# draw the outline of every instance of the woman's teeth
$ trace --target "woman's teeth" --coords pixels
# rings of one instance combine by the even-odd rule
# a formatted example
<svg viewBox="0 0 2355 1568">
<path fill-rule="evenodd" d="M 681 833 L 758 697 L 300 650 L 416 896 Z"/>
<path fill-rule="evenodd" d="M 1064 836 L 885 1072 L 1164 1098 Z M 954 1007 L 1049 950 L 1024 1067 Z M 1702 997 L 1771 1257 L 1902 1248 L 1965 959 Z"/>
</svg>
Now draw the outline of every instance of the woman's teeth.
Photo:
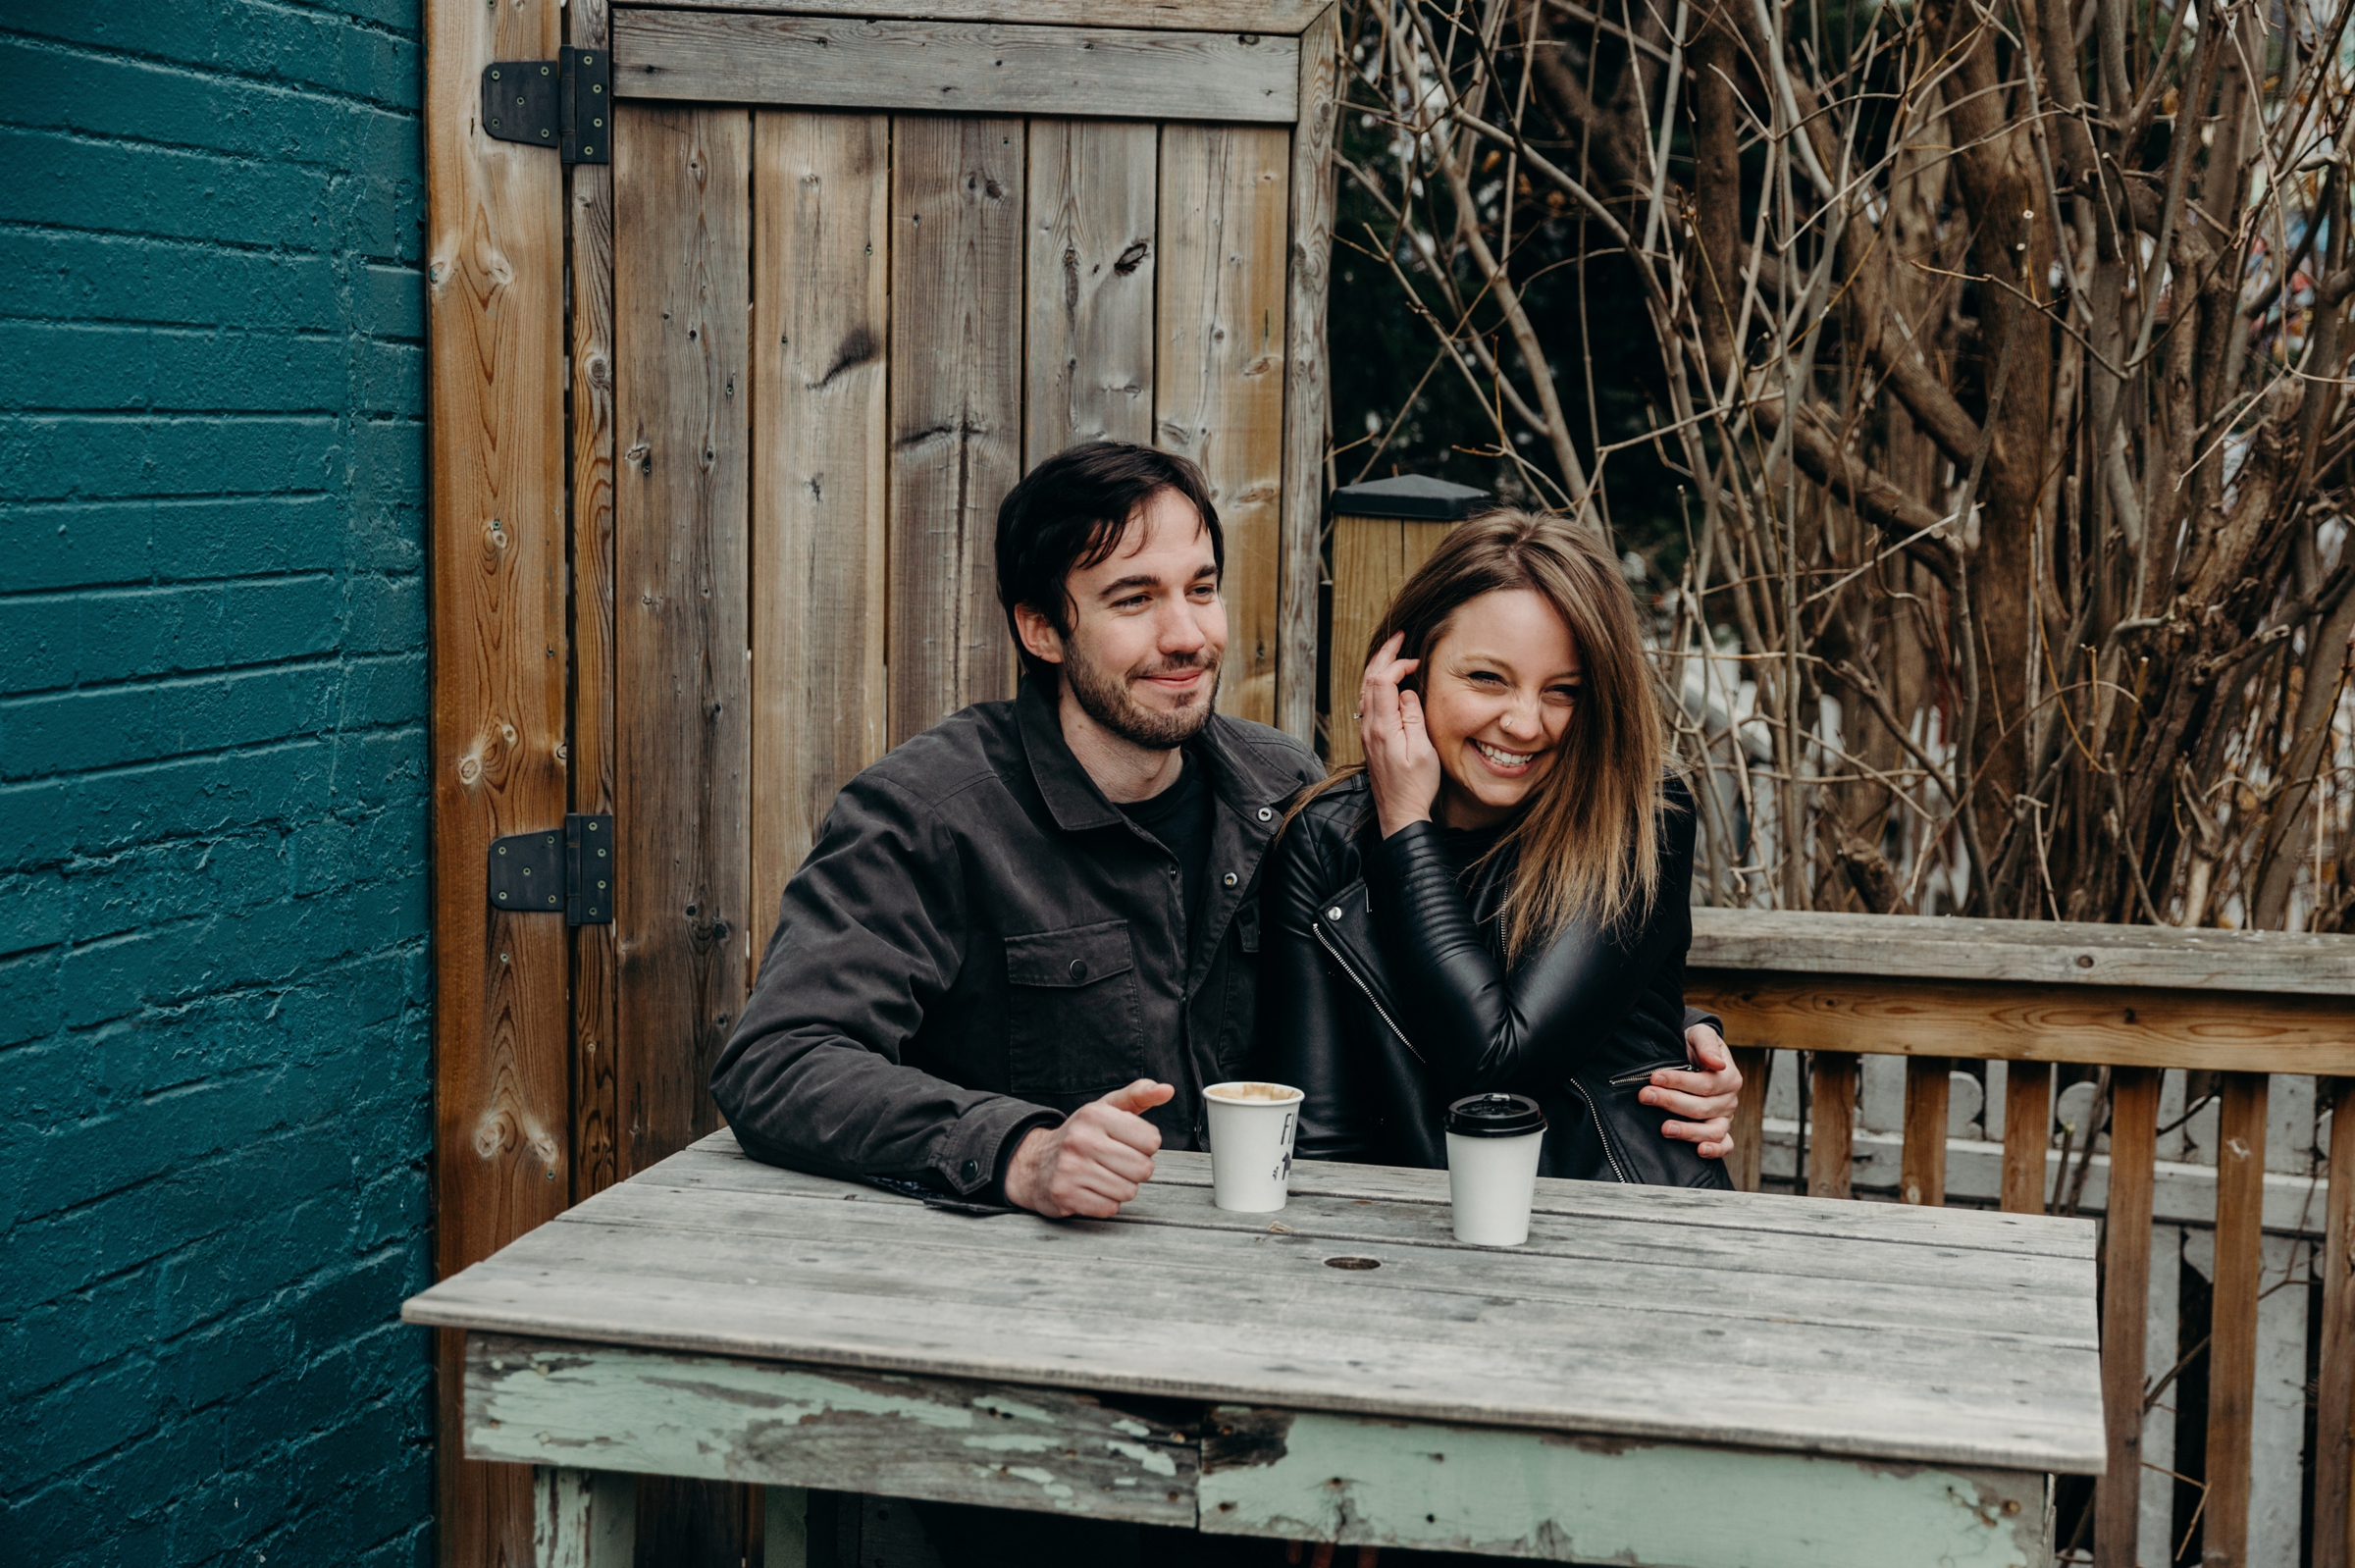
<svg viewBox="0 0 2355 1568">
<path fill-rule="evenodd" d="M 1521 754 L 1509 752 L 1476 741 L 1475 745 L 1490 761 L 1500 767 L 1516 767 L 1532 761 L 1535 754 Z"/>
</svg>

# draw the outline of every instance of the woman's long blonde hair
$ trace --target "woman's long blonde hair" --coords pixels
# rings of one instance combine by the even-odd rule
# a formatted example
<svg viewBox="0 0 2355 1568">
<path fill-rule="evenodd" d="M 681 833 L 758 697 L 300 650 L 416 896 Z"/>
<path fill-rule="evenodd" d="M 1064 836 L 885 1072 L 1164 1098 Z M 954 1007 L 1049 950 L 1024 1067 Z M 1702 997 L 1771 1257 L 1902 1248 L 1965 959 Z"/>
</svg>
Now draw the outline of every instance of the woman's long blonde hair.
<svg viewBox="0 0 2355 1568">
<path fill-rule="evenodd" d="M 1615 557 L 1583 527 L 1557 516 L 1500 509 L 1461 522 L 1401 587 L 1368 642 L 1366 662 L 1395 634 L 1405 633 L 1400 656 L 1426 659 L 1461 605 L 1497 591 L 1532 590 L 1552 604 L 1569 630 L 1583 669 L 1580 693 L 1552 768 L 1492 855 L 1515 854 L 1513 879 L 1502 906 L 1505 952 L 1512 959 L 1581 917 L 1606 929 L 1647 918 L 1659 892 L 1657 812 L 1670 760 L 1652 665 L 1644 648 L 1636 604 Z M 1364 768 L 1363 763 L 1342 768 L 1303 797 L 1293 810 Z M 1421 666 L 1404 684 L 1422 694 L 1427 669 Z"/>
</svg>

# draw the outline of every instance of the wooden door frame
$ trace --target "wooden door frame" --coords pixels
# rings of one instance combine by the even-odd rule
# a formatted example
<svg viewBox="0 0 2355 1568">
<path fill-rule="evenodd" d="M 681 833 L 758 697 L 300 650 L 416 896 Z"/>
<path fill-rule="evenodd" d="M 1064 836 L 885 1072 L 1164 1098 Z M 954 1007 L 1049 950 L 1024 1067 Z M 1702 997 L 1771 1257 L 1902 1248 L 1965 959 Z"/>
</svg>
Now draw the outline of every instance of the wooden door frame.
<svg viewBox="0 0 2355 1568">
<path fill-rule="evenodd" d="M 616 808 L 613 188 L 607 165 L 563 166 L 545 149 L 489 140 L 477 128 L 481 72 L 495 60 L 550 59 L 559 45 L 602 50 L 611 46 L 612 0 L 429 0 L 426 7 L 432 755 L 435 886 L 436 1272 L 445 1278 L 614 1181 L 623 1091 L 615 1068 L 617 930 L 488 910 L 486 865 L 494 839 Z M 1300 66 L 1290 172 L 1277 711 L 1280 728 L 1314 739 L 1317 609 L 1329 406 L 1326 330 L 1340 57 L 1333 0 L 862 0 L 861 16 L 973 24 L 1239 32 L 1298 39 Z M 439 1534 L 445 1563 L 531 1560 L 531 1478 L 461 1459 L 458 1448 L 459 1336 L 438 1340 Z M 793 17 L 840 10 L 809 0 L 700 0 L 705 8 Z"/>
</svg>

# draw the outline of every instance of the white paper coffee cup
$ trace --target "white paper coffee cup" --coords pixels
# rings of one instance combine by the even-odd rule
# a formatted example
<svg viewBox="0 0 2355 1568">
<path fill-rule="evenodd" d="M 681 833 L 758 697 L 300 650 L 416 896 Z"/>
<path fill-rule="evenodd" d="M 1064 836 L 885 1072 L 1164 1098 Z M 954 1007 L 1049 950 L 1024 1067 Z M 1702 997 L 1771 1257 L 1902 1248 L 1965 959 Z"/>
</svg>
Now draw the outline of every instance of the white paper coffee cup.
<svg viewBox="0 0 2355 1568">
<path fill-rule="evenodd" d="M 1298 1112 L 1305 1095 L 1299 1089 L 1273 1083 L 1238 1081 L 1210 1085 L 1205 1091 L 1213 1169 L 1214 1203 L 1219 1209 L 1246 1213 L 1276 1212 L 1285 1207 Z"/>
<path fill-rule="evenodd" d="M 1527 1240 L 1536 1179 L 1546 1123 L 1540 1104 L 1525 1095 L 1489 1094 L 1466 1097 L 1449 1105 L 1445 1131 L 1455 1238 L 1470 1245 L 1518 1246 Z"/>
</svg>

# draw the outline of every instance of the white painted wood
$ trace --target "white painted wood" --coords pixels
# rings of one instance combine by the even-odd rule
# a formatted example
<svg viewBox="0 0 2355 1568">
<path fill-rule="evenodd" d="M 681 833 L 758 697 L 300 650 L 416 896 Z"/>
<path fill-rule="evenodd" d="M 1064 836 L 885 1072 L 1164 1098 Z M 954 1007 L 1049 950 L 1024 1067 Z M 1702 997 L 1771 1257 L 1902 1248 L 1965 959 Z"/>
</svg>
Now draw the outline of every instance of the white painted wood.
<svg viewBox="0 0 2355 1568">
<path fill-rule="evenodd" d="M 1943 1464 L 2089 1472 L 2102 1462 L 2090 1225 L 2048 1218 L 1544 1182 L 1545 1244 L 1517 1251 L 1461 1248 L 1445 1231 L 1444 1173 L 1335 1167 L 1300 1172 L 1305 1193 L 1268 1225 L 1239 1229 L 1208 1204 L 1202 1157 L 1165 1157 L 1167 1185 L 1129 1222 L 1048 1223 L 1023 1214 L 977 1221 L 830 1183 L 759 1193 L 672 1179 L 728 1167 L 719 1138 L 602 1194 L 407 1304 L 409 1322 L 829 1366 L 1131 1393 Z M 1738 1374 L 1712 1381 L 1661 1376 L 1661 1345 L 1680 1344 Z M 1379 1257 L 1372 1272 L 1326 1268 L 1335 1254 Z M 1700 1253 L 1741 1260 L 1696 1267 Z"/>
<path fill-rule="evenodd" d="M 2315 1136 L 2317 1119 L 2316 1079 L 2309 1076 L 2276 1073 L 2268 1082 L 2266 1163 L 2268 1171 L 2301 1175 L 2311 1174 L 2316 1168 L 2318 1152 Z"/>
<path fill-rule="evenodd" d="M 2269 1235 L 2262 1242 L 2263 1272 L 2258 1314 L 2258 1344 L 2252 1407 L 2247 1565 L 2299 1562 L 2306 1392 L 2306 1356 L 2313 1242 Z"/>
<path fill-rule="evenodd" d="M 464 1401 L 468 1458 L 546 1465 L 555 1459 L 602 1472 L 635 1472 L 928 1499 L 1029 1511 L 1077 1511 L 1096 1517 L 1182 1527 L 1193 1524 L 1197 1435 L 1097 1400 L 1055 1391 L 964 1381 L 873 1376 L 804 1366 L 478 1333 L 469 1335 Z"/>
<path fill-rule="evenodd" d="M 1865 1056 L 1859 1064 L 1858 1130 L 1903 1132 L 1907 1066 L 1904 1058 L 1891 1056 Z"/>
<path fill-rule="evenodd" d="M 633 1568 L 636 1542 L 636 1477 L 544 1463 L 535 1467 L 534 1568 Z"/>
<path fill-rule="evenodd" d="M 2041 1475 L 1879 1465 L 1792 1455 L 1740 1455 L 1714 1449 L 1544 1437 L 1536 1435 L 1230 1408 L 1214 1411 L 1201 1483 L 1202 1530 L 1211 1533 L 1574 1561 L 1778 1568 L 2039 1568 L 2048 1559 Z"/>
<path fill-rule="evenodd" d="M 2172 1473 L 2175 1436 L 2175 1390 L 2172 1383 L 2146 1414 L 2142 1431 L 2140 1498 L 2137 1563 L 2161 1568 L 2170 1560 L 2174 1482 Z M 2144 1389 L 2154 1388 L 2171 1373 L 2182 1351 L 2178 1341 L 2180 1266 L 2183 1232 L 2180 1227 L 2162 1225 L 2153 1228 L 2146 1320 Z"/>
<path fill-rule="evenodd" d="M 1297 111 L 1299 46 L 1297 38 L 1258 34 L 709 12 L 624 6 L 613 12 L 613 92 L 618 99 L 661 99 L 763 106 L 1157 120 L 1291 124 Z"/>
<path fill-rule="evenodd" d="M 1985 1107 L 1983 1086 L 1979 1078 L 1968 1072 L 1958 1070 L 1949 1073 L 1948 1133 L 1950 1138 L 1970 1138 L 1978 1135 Z"/>
<path fill-rule="evenodd" d="M 1325 10 L 1326 0 L 860 0 L 854 9 L 841 0 L 695 0 L 696 9 L 752 11 L 788 15 L 839 15 L 850 9 L 863 16 L 966 22 L 1017 22 L 1061 25 L 1298 34 Z"/>
<path fill-rule="evenodd" d="M 1689 967 L 1698 969 L 2013 981 L 2075 985 L 2150 986 L 2355 998 L 2355 936 L 1905 916 L 1696 909 Z"/>
</svg>

